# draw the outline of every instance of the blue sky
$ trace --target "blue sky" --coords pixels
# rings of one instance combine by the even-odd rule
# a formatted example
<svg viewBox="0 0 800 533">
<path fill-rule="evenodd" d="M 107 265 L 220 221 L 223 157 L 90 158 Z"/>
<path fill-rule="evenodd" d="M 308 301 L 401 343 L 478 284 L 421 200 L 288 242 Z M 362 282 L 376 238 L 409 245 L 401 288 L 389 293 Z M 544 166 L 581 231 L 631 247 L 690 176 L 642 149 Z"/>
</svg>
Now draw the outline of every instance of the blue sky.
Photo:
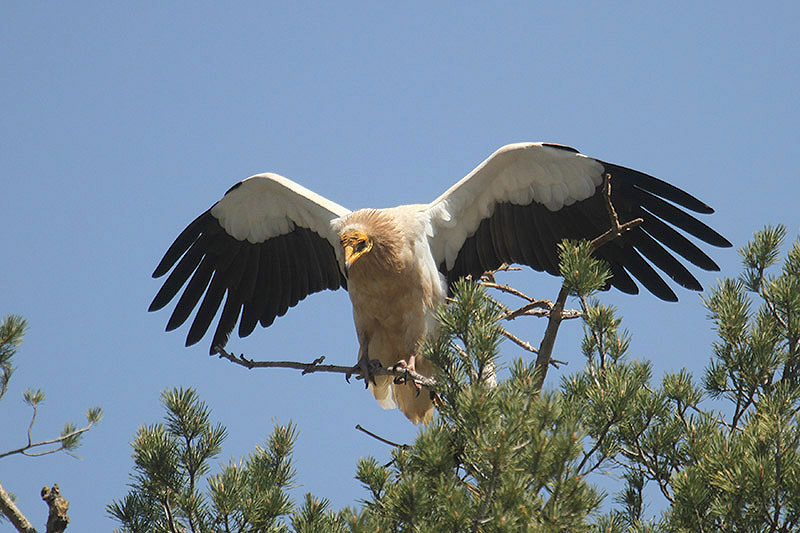
<svg viewBox="0 0 800 533">
<path fill-rule="evenodd" d="M 352 429 L 358 423 L 391 440 L 409 442 L 416 431 L 398 411 L 382 411 L 365 390 L 334 375 L 304 375 L 284 370 L 248 371 L 207 355 L 207 341 L 184 349 L 185 330 L 163 333 L 169 312 L 145 312 L 159 285 L 149 274 L 179 231 L 237 181 L 256 172 L 276 171 L 349 208 L 429 202 L 504 143 L 541 140 L 567 144 L 598 158 L 650 172 L 692 192 L 718 210 L 708 221 L 738 247 L 766 223 L 785 223 L 796 237 L 800 194 L 796 161 L 800 79 L 799 7 L 792 1 L 740 7 L 729 2 L 671 3 L 654 8 L 640 3 L 406 3 L 402 9 L 374 2 L 288 4 L 280 3 L 4 3 L 0 6 L 0 102 L 1 217 L 3 233 L 0 313 L 25 315 L 31 326 L 9 392 L 2 403 L 0 450 L 22 445 L 30 413 L 20 398 L 28 386 L 47 392 L 33 437 L 47 439 L 94 404 L 104 407 L 105 417 L 79 450 L 80 461 L 62 455 L 39 458 L 9 457 L 0 462 L 0 483 L 17 494 L 21 509 L 41 528 L 47 514 L 38 494 L 42 485 L 58 482 L 71 504 L 72 529 L 88 531 L 111 530 L 104 506 L 125 493 L 131 464 L 129 443 L 139 425 L 160 420 L 159 391 L 172 386 L 193 386 L 231 433 L 219 462 L 244 455 L 266 438 L 274 422 L 296 421 L 301 431 L 296 452 L 299 489 L 330 498 L 337 509 L 366 496 L 352 476 L 359 456 L 387 457 L 387 447 Z M 685 366 L 698 376 L 708 360 L 713 333 L 696 293 L 680 290 L 678 304 L 665 304 L 650 296 L 603 295 L 604 301 L 617 305 L 633 335 L 632 354 L 654 361 L 656 376 Z M 335 364 L 355 363 L 357 346 L 346 292 L 315 294 L 270 327 L 228 346 L 258 359 L 312 360 L 322 354 Z M 570 363 L 564 372 L 580 369 L 579 323 L 564 323 L 555 356 Z M 528 270 L 508 280 L 536 297 L 556 297 L 558 282 Z M 707 248 L 730 277 L 739 271 L 737 252 Z M 538 344 L 544 324 L 530 320 L 515 331 Z M 507 342 L 506 357 L 528 356 Z M 700 273 L 699 280 L 708 287 L 719 274 Z"/>
</svg>

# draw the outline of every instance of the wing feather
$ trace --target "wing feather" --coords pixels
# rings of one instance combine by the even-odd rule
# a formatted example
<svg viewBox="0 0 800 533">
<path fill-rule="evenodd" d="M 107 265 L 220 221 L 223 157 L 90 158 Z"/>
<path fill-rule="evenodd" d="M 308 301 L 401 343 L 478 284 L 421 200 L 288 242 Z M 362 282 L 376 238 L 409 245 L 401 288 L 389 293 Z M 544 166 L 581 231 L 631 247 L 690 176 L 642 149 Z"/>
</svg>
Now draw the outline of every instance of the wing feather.
<svg viewBox="0 0 800 533">
<path fill-rule="evenodd" d="M 675 301 L 676 295 L 653 266 L 684 287 L 702 291 L 700 283 L 669 250 L 703 270 L 718 270 L 717 265 L 692 242 L 673 227 L 713 246 L 730 247 L 730 243 L 717 232 L 688 213 L 684 209 L 703 214 L 713 213 L 713 209 L 690 194 L 666 182 L 638 171 L 590 158 L 571 148 L 547 143 L 516 143 L 501 148 L 425 208 L 430 221 L 430 241 L 435 260 L 450 282 L 467 274 L 475 277 L 504 263 L 520 263 L 554 274 L 558 274 L 557 245 L 563 239 L 594 239 L 610 227 L 602 189 L 604 174 L 612 175 L 612 202 L 622 222 L 642 216 L 643 225 L 602 247 L 595 254 L 610 264 L 612 276 L 608 283 L 627 293 L 637 294 L 638 288 L 631 275 L 658 298 Z"/>
<path fill-rule="evenodd" d="M 163 308 L 185 287 L 168 321 L 167 331 L 179 327 L 197 310 L 187 335 L 187 347 L 204 338 L 221 306 L 222 310 L 213 336 L 211 351 L 218 345 L 223 347 L 238 320 L 240 337 L 250 334 L 258 323 L 267 326 L 308 295 L 324 289 L 335 289 L 346 286 L 335 248 L 339 241 L 331 222 L 349 213 L 346 209 L 278 175 L 260 174 L 246 179 L 231 188 L 217 203 L 187 226 L 168 249 L 153 273 L 154 278 L 169 274 L 150 306 L 151 311 Z"/>
</svg>

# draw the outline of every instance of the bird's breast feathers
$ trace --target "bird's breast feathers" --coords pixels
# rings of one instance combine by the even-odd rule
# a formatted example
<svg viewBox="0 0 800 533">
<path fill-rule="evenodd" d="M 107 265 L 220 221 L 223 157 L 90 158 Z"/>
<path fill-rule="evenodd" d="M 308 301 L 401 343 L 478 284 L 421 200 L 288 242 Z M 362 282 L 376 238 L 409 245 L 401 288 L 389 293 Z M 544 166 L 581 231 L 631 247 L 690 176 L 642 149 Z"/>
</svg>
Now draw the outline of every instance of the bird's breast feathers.
<svg viewBox="0 0 800 533">
<path fill-rule="evenodd" d="M 400 254 L 402 269 L 387 271 L 373 270 L 361 271 L 354 267 L 349 283 L 349 291 L 357 327 L 361 324 L 365 328 L 372 330 L 376 328 L 394 330 L 406 337 L 406 342 L 414 345 L 435 326 L 434 311 L 437 305 L 443 301 L 446 294 L 446 280 L 438 270 L 432 258 L 427 240 L 423 234 L 412 240 L 411 246 L 406 246 Z"/>
</svg>

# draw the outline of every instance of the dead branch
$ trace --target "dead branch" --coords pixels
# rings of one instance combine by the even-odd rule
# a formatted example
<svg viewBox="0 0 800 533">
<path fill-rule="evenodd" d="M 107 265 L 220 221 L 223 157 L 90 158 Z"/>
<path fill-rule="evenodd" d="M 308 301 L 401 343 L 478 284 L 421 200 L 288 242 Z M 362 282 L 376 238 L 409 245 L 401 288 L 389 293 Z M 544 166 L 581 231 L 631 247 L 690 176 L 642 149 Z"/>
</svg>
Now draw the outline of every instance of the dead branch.
<svg viewBox="0 0 800 533">
<path fill-rule="evenodd" d="M 319 372 L 339 373 L 344 374 L 347 379 L 351 376 L 356 376 L 356 379 L 364 379 L 358 367 L 321 364 L 326 357 L 322 356 L 309 363 L 286 361 L 257 361 L 247 358 L 242 354 L 237 356 L 228 352 L 221 346 L 214 346 L 219 358 L 222 358 L 249 369 L 258 368 L 288 368 L 302 371 L 302 375 Z M 371 374 L 377 376 L 387 375 L 406 380 L 430 389 L 436 386 L 436 379 L 425 376 L 407 368 L 397 367 L 388 368 L 377 366 L 370 369 Z"/>
<path fill-rule="evenodd" d="M 499 328 L 501 333 L 507 338 L 525 350 L 534 353 L 538 354 L 539 350 L 535 348 L 527 342 L 517 337 L 503 328 Z M 569 363 L 552 358 L 551 357 L 550 363 L 553 367 L 558 368 L 558 365 L 565 365 Z"/>
<path fill-rule="evenodd" d="M 354 428 L 368 435 L 381 442 L 394 447 L 402 449 L 407 449 L 411 447 L 406 444 L 399 444 L 379 436 L 376 434 L 364 428 L 358 423 Z"/>
<path fill-rule="evenodd" d="M 69 502 L 60 495 L 60 490 L 57 484 L 54 484 L 52 488 L 43 487 L 41 493 L 42 500 L 48 505 L 49 511 L 46 529 L 46 533 L 63 533 L 69 522 L 69 518 L 67 514 L 69 506 Z"/>
<path fill-rule="evenodd" d="M 497 283 L 493 281 L 484 281 L 483 278 L 477 282 L 484 286 L 489 288 L 493 288 L 502 292 L 505 292 L 526 300 L 530 302 L 541 302 L 541 305 L 545 305 L 549 300 L 535 300 L 529 296 L 506 284 L 502 285 Z M 487 279 L 494 279 L 492 278 L 487 277 Z"/>
<path fill-rule="evenodd" d="M 611 175 L 607 172 L 604 177 L 604 198 L 607 212 L 611 221 L 611 228 L 607 231 L 591 241 L 592 251 L 595 251 L 608 242 L 621 236 L 626 232 L 638 226 L 643 222 L 643 218 L 637 218 L 620 225 L 618 215 L 611 201 Z"/>
<path fill-rule="evenodd" d="M 501 316 L 499 320 L 513 320 L 521 316 L 526 316 L 549 317 L 552 309 L 554 305 L 552 301 L 545 299 L 535 299 L 516 289 L 506 284 L 502 285 L 495 282 L 493 275 L 495 271 L 491 271 L 490 275 L 486 275 L 477 282 L 486 287 L 490 288 L 516 296 L 529 302 L 516 310 L 509 310 L 504 306 L 498 302 L 506 311 L 505 315 Z M 562 319 L 572 319 L 582 317 L 582 311 L 578 310 L 564 310 Z"/>
<path fill-rule="evenodd" d="M 513 342 L 525 350 L 532 353 L 538 353 L 537 349 L 527 342 L 517 337 L 505 329 L 501 327 L 499 329 L 500 333 Z"/>
</svg>

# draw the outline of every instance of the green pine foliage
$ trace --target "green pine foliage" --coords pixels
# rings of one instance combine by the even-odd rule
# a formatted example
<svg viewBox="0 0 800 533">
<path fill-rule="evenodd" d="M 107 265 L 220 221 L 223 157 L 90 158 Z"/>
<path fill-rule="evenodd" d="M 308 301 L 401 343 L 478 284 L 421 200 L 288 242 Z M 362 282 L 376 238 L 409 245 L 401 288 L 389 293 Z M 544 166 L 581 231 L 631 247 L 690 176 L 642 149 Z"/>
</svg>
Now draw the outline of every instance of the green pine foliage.
<svg viewBox="0 0 800 533">
<path fill-rule="evenodd" d="M 297 503 L 288 494 L 293 485 L 292 448 L 298 429 L 292 425 L 280 426 L 247 459 L 215 465 L 226 430 L 211 423 L 209 410 L 190 389 L 165 392 L 166 423 L 141 428 L 134 442 L 134 473 L 131 493 L 108 509 L 126 531 L 304 531 L 359 532 L 442 531 L 465 532 L 568 531 L 625 532 L 686 531 L 800 531 L 800 265 L 800 243 L 795 242 L 781 262 L 786 230 L 779 226 L 761 231 L 741 250 L 745 272 L 738 278 L 722 280 L 703 298 L 717 335 L 705 374 L 698 380 L 682 368 L 655 379 L 650 363 L 630 355 L 631 338 L 614 308 L 601 304 L 593 295 L 607 283 L 608 269 L 591 257 L 588 244 L 564 243 L 560 250 L 565 286 L 583 311 L 583 367 L 540 389 L 542 371 L 523 359 L 504 362 L 500 357 L 502 335 L 497 323 L 504 311 L 477 283 L 458 282 L 452 302 L 439 310 L 440 331 L 423 346 L 425 356 L 438 366 L 436 393 L 439 415 L 419 432 L 414 442 L 393 449 L 390 460 L 367 457 L 357 461 L 355 476 L 363 486 L 365 497 L 357 506 L 332 511 L 328 500 L 308 495 Z"/>
<path fill-rule="evenodd" d="M 9 382 L 14 370 L 13 359 L 20 345 L 22 344 L 27 327 L 27 322 L 21 317 L 17 315 L 7 315 L 0 325 L 0 400 L 7 391 Z"/>
<path fill-rule="evenodd" d="M 16 430 L 22 441 L 27 437 L 27 443 L 19 447 L 6 450 L 0 449 L 0 460 L 13 455 L 24 455 L 31 458 L 63 452 L 74 456 L 73 452 L 78 448 L 85 433 L 101 420 L 103 412 L 100 407 L 89 408 L 86 412 L 86 425 L 80 428 L 72 423 L 66 423 L 59 437 L 38 440 L 34 439 L 34 428 L 40 406 L 45 400 L 45 393 L 40 389 L 33 390 L 29 388 L 23 394 L 23 400 L 31 409 L 31 418 L 26 428 L 10 428 L 6 422 L 0 425 L 5 434 L 13 435 Z M 0 323 L 0 400 L 6 394 L 14 369 L 14 359 L 27 331 L 27 322 L 19 315 L 7 315 Z M 33 527 L 28 519 L 16 505 L 13 493 L 9 492 L 0 483 L 0 523 L 8 519 L 18 531 L 34 531 Z M 67 504 L 63 509 L 59 518 L 63 520 L 66 515 Z M 48 488 L 41 490 L 43 499 Z M 58 489 L 55 484 L 52 489 Z M 58 519 L 53 523 L 60 523 Z"/>
<path fill-rule="evenodd" d="M 691 447 L 692 460 L 674 480 L 675 502 L 668 514 L 670 527 L 679 531 L 800 531 L 800 422 L 797 413 L 800 408 L 800 384 L 797 379 L 800 366 L 800 240 L 793 243 L 779 269 L 780 251 L 787 233 L 782 225 L 758 231 L 753 240 L 741 249 L 744 271 L 739 279 L 726 279 L 719 283 L 704 300 L 719 337 L 713 346 L 713 356 L 703 378 L 705 393 L 721 402 L 719 414 L 705 414 L 701 436 Z"/>
</svg>

